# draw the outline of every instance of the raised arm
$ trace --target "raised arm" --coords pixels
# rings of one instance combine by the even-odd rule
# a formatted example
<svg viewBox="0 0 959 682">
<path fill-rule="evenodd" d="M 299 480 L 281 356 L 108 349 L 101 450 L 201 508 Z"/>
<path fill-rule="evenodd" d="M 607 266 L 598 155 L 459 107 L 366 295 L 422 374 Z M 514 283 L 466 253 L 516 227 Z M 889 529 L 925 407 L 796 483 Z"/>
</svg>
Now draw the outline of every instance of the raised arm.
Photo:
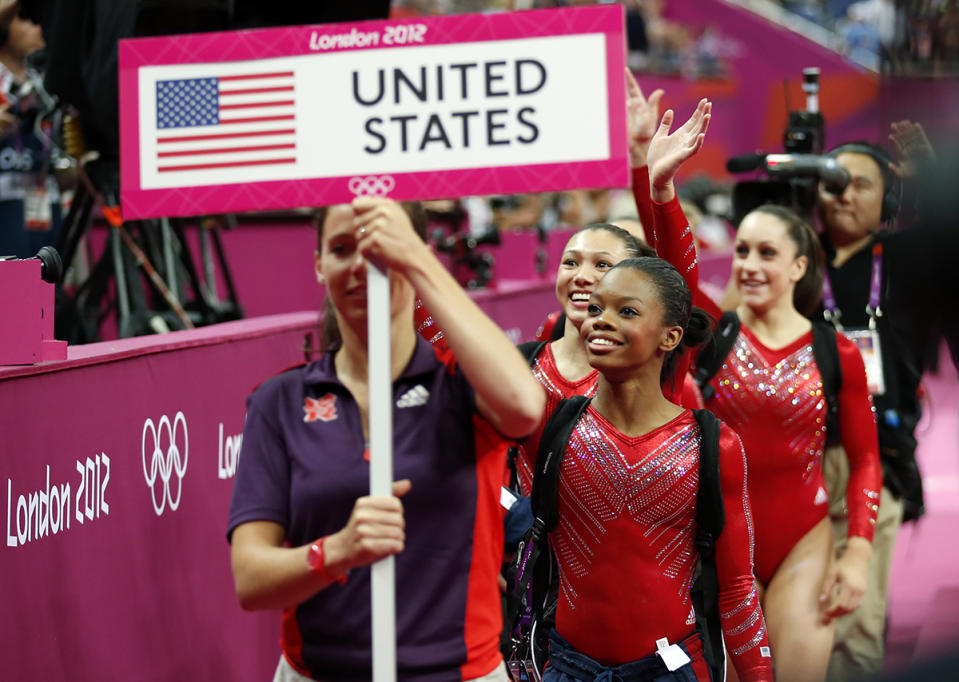
<svg viewBox="0 0 959 682">
<path fill-rule="evenodd" d="M 745 453 L 738 435 L 723 424 L 720 439 L 720 476 L 725 516 L 725 524 L 716 545 L 716 565 L 720 591 L 719 598 L 720 616 L 726 648 L 742 682 L 764 682 L 773 680 L 767 632 L 753 571 L 753 538 L 752 519 L 747 488 L 747 475 Z"/>
<path fill-rule="evenodd" d="M 448 344 L 475 392 L 479 411 L 505 437 L 524 437 L 538 425 L 545 406 L 545 395 L 542 387 L 533 377 L 525 360 L 510 340 L 477 306 L 423 242 L 416 237 L 405 213 L 398 203 L 383 198 L 363 197 L 353 201 L 359 238 L 358 246 L 363 255 L 396 271 L 409 281 L 438 326 L 444 332 Z"/>
<path fill-rule="evenodd" d="M 649 164 L 650 184 L 657 238 L 656 248 L 659 255 L 674 265 L 683 275 L 693 292 L 698 288 L 698 271 L 694 239 L 687 220 L 680 209 L 673 182 L 675 175 L 684 162 L 697 153 L 702 147 L 710 118 L 711 104 L 703 98 L 689 119 L 673 133 L 669 133 L 673 120 L 672 109 L 666 112 L 650 144 L 647 157 Z"/>
<path fill-rule="evenodd" d="M 647 154 L 651 140 L 657 129 L 659 118 L 659 103 L 664 93 L 661 89 L 655 90 L 647 99 L 628 67 L 626 73 L 628 95 L 627 100 L 627 116 L 630 160 L 634 198 L 642 227 L 648 244 L 656 250 L 657 237 L 649 192 L 649 173 L 647 163 Z"/>
<path fill-rule="evenodd" d="M 871 555 L 871 544 L 879 508 L 882 476 L 879 454 L 877 429 L 868 392 L 864 364 L 858 349 L 853 342 L 837 333 L 842 383 L 838 398 L 841 429 L 840 438 L 848 460 L 850 473 L 846 491 L 847 507 L 849 511 L 847 540 L 833 571 L 827 577 L 822 590 L 821 598 L 825 603 L 826 617 L 836 617 L 855 610 L 860 604 L 868 583 L 868 565 Z"/>
<path fill-rule="evenodd" d="M 889 139 L 893 144 L 900 163 L 890 165 L 890 169 L 901 178 L 911 178 L 916 176 L 922 166 L 935 163 L 935 152 L 921 124 L 906 120 L 891 123 Z"/>
</svg>

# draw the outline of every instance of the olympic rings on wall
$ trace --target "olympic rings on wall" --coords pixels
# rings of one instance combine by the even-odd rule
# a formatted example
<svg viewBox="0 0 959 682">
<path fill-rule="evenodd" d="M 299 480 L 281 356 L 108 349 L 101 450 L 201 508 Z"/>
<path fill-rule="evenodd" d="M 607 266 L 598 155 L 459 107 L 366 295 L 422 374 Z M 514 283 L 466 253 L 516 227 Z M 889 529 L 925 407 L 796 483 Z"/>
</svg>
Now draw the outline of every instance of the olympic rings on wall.
<svg viewBox="0 0 959 682">
<path fill-rule="evenodd" d="M 178 411 L 172 422 L 166 415 L 162 416 L 156 426 L 150 417 L 145 421 L 142 434 L 142 463 L 146 483 L 151 489 L 154 509 L 157 515 L 162 515 L 168 503 L 170 511 L 175 511 L 180 503 L 182 488 L 182 481 L 187 469 L 188 457 L 188 436 L 186 420 L 182 412 Z M 170 483 L 176 475 L 176 492 L 175 497 Z M 157 478 L 163 485 L 158 493 L 157 486 Z M 164 453 L 163 444 L 167 447 Z M 153 438 L 147 438 L 149 433 Z M 178 437 L 182 430 L 182 436 Z"/>
</svg>

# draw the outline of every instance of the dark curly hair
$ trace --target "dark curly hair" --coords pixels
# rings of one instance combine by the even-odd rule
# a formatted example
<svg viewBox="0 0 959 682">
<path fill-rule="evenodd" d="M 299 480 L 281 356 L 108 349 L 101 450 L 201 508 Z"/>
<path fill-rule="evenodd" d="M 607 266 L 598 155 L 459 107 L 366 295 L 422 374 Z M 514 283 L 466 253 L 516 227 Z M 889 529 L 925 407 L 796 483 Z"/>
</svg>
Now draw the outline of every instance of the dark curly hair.
<svg viewBox="0 0 959 682">
<path fill-rule="evenodd" d="M 664 310 L 663 321 L 666 326 L 678 326 L 684 331 L 681 343 L 664 357 L 660 381 L 663 386 L 668 379 L 673 382 L 670 388 L 675 389 L 675 370 L 678 359 L 686 350 L 700 345 L 710 337 L 713 321 L 710 315 L 700 308 L 692 305 L 692 297 L 689 287 L 677 269 L 667 261 L 657 257 L 628 258 L 618 263 L 610 270 L 629 269 L 646 274 L 655 286 Z"/>
</svg>

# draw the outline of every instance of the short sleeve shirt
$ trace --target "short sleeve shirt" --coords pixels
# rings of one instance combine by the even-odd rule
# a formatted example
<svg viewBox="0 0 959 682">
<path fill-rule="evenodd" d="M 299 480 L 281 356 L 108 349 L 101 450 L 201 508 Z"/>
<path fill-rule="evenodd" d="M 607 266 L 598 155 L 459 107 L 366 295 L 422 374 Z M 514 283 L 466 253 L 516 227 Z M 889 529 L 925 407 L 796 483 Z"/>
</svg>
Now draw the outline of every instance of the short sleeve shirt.
<svg viewBox="0 0 959 682">
<path fill-rule="evenodd" d="M 397 659 L 400 679 L 457 680 L 484 675 L 501 663 L 498 642 L 501 626 L 497 580 L 503 549 L 502 511 L 497 502 L 505 464 L 505 451 L 489 425 L 477 415 L 474 393 L 451 353 L 418 338 L 411 362 L 393 385 L 394 479 L 410 478 L 413 488 L 403 499 L 407 537 L 404 551 L 396 557 Z M 345 527 L 356 499 L 369 493 L 369 467 L 359 411 L 350 391 L 337 379 L 331 351 L 310 364 L 288 371 L 263 383 L 248 399 L 246 423 L 229 516 L 228 533 L 244 522 L 270 520 L 285 527 L 290 545 L 301 546 Z M 284 614 L 282 644 L 286 657 L 300 672 L 326 680 L 369 680 L 371 675 L 370 592 L 369 567 L 353 569 L 346 584 L 328 587 Z"/>
</svg>

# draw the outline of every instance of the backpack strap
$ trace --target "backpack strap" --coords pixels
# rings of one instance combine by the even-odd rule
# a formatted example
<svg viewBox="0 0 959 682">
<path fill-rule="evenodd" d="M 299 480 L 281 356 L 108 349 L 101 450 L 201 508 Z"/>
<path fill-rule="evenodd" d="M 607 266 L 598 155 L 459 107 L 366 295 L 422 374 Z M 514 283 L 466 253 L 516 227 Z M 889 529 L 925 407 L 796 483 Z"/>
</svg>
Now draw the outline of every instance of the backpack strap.
<svg viewBox="0 0 959 682">
<path fill-rule="evenodd" d="M 827 406 L 827 444 L 835 444 L 839 442 L 840 429 L 838 396 L 842 385 L 842 373 L 839 358 L 836 330 L 831 324 L 819 321 L 812 321 L 813 347 L 814 356 L 822 378 L 823 388 Z"/>
<path fill-rule="evenodd" d="M 507 466 L 509 473 L 509 486 L 511 490 L 519 492 L 517 465 L 516 461 L 519 454 L 519 447 L 515 442 L 507 449 Z M 535 363 L 536 359 L 542 350 L 550 341 L 534 341 L 521 343 L 517 347 L 531 368 Z"/>
<path fill-rule="evenodd" d="M 528 364 L 532 367 L 541 350 L 550 342 L 548 341 L 534 341 L 520 343 L 517 347 L 526 360 Z"/>
<path fill-rule="evenodd" d="M 740 321 L 735 311 L 727 311 L 722 314 L 712 337 L 702 348 L 697 356 L 697 364 L 694 379 L 701 390 L 704 400 L 709 401 L 714 397 L 715 391 L 708 383 L 721 367 L 733 346 L 740 330 Z"/>
<path fill-rule="evenodd" d="M 509 598 L 508 609 L 514 640 L 519 641 L 532 623 L 534 616 L 540 618 L 550 581 L 548 559 L 550 554 L 547 533 L 555 528 L 558 518 L 558 488 L 560 465 L 568 440 L 577 421 L 592 399 L 584 396 L 574 396 L 562 400 L 550 416 L 543 430 L 538 451 L 531 494 L 531 508 L 534 520 L 521 549 L 512 590 Z M 545 554 L 547 561 L 540 560 Z"/>
<path fill-rule="evenodd" d="M 560 465 L 568 440 L 577 421 L 592 399 L 577 395 L 562 400 L 552 414 L 544 427 L 538 449 L 531 494 L 531 506 L 534 517 L 534 526 L 538 520 L 547 534 L 555 528 L 558 520 L 558 494 Z"/>
<path fill-rule="evenodd" d="M 720 477 L 720 459 L 719 452 L 720 422 L 709 410 L 693 410 L 701 432 L 699 479 L 696 508 L 697 528 L 695 541 L 699 556 L 699 580 L 692 593 L 694 608 L 702 630 L 705 658 L 711 669 L 713 680 L 723 680 L 725 662 L 719 606 L 719 587 L 715 556 L 715 544 L 723 530 L 725 518 Z"/>
</svg>

